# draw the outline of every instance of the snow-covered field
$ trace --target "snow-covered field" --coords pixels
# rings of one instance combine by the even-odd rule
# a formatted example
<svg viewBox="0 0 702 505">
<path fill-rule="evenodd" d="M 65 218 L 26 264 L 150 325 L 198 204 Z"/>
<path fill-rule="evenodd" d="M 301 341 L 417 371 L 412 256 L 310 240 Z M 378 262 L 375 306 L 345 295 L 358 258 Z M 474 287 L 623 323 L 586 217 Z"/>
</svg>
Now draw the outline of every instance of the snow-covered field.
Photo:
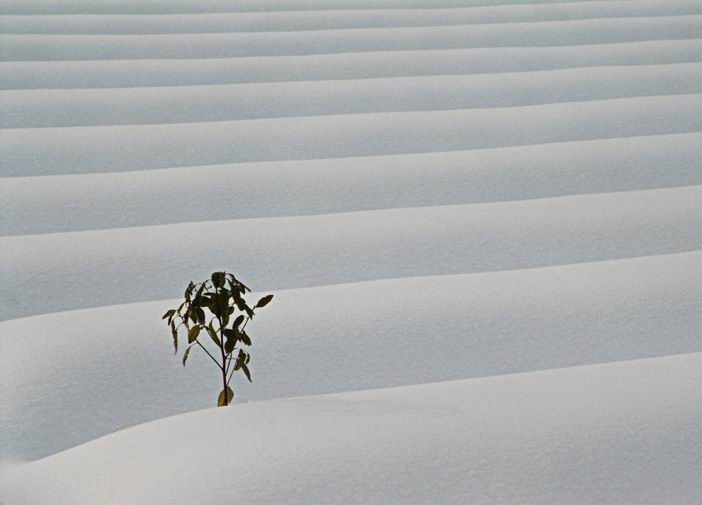
<svg viewBox="0 0 702 505">
<path fill-rule="evenodd" d="M 687 0 L 0 0 L 0 501 L 3 505 L 330 504 L 702 504 L 702 1 Z M 188 284 L 220 269 L 233 271 L 254 288 L 277 296 L 251 326 L 253 384 L 235 383 L 236 405 L 211 409 L 219 389 L 215 370 L 195 351 L 183 370 L 161 317 Z"/>
</svg>

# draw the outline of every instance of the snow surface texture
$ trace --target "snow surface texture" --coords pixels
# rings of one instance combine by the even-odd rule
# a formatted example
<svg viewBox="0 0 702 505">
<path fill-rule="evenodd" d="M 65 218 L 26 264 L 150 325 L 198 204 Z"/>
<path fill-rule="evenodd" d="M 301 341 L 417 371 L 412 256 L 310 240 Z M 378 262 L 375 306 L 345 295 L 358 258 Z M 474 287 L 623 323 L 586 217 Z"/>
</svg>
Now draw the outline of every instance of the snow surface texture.
<svg viewBox="0 0 702 505">
<path fill-rule="evenodd" d="M 696 504 L 702 502 L 702 37 L 702 3 L 695 0 L 256 0 L 0 0 L 0 466 L 0 501 L 4 504 L 380 504 Z M 253 385 L 236 382 L 237 405 L 209 410 L 217 393 L 215 370 L 196 352 L 183 370 L 160 317 L 188 283 L 222 267 L 236 272 L 252 287 L 277 297 L 252 325 Z"/>
</svg>

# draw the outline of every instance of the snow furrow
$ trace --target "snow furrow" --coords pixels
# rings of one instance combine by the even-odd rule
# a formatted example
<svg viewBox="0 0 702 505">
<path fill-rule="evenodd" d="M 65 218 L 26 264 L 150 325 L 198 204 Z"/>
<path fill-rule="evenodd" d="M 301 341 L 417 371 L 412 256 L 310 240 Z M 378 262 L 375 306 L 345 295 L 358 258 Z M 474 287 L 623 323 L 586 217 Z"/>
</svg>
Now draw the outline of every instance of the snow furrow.
<svg viewBox="0 0 702 505">
<path fill-rule="evenodd" d="M 356 29 L 253 33 L 211 34 L 105 35 L 26 35 L 10 34 L 0 36 L 0 61 L 24 61 L 201 58 L 218 58 L 240 56 L 268 56 L 301 55 L 392 50 L 446 49 L 528 46 L 562 46 L 644 41 L 696 39 L 702 37 L 702 15 L 652 17 L 454 26 Z"/>
<path fill-rule="evenodd" d="M 204 221 L 216 216 L 221 219 L 234 219 L 335 213 L 362 210 L 520 200 L 588 193 L 626 191 L 702 184 L 702 133 L 628 138 L 479 150 L 356 158 L 231 164 L 116 173 L 4 178 L 0 187 L 0 235 L 34 234 L 197 221 Z"/>
<path fill-rule="evenodd" d="M 330 158 L 445 151 L 667 134 L 702 132 L 702 94 L 692 95 L 663 96 L 502 108 L 390 113 L 380 113 L 177 124 L 127 126 L 5 129 L 0 131 L 0 157 L 4 177 L 106 172 L 240 162 Z"/>
<path fill-rule="evenodd" d="M 298 117 L 361 113 L 506 107 L 645 96 L 702 93 L 702 63 L 672 65 L 603 67 L 549 71 L 460 76 L 439 76 L 357 80 L 244 84 L 187 87 L 123 88 L 88 90 L 34 90 L 0 91 L 0 128 L 127 125 L 219 121 L 283 117 Z"/>
<path fill-rule="evenodd" d="M 182 290 L 183 279 L 199 278 L 219 269 L 242 269 L 252 284 L 262 290 L 279 289 L 398 277 L 495 271 L 688 251 L 702 248 L 702 185 L 679 188 L 563 197 L 511 202 L 383 210 L 300 217 L 245 219 L 0 238 L 0 285 L 4 286 L 2 320 L 49 312 L 171 297 Z"/>
<path fill-rule="evenodd" d="M 422 383 L 689 352 L 702 351 L 699 335 L 702 321 L 702 251 L 690 253 L 505 272 L 388 280 L 277 292 L 271 309 L 251 323 L 253 385 L 235 384 L 237 402 Z M 172 353 L 171 337 L 160 316 L 177 301 L 163 300 L 30 317 L 1 323 L 0 396 L 5 429 L 0 432 L 6 459 L 35 459 L 138 423 L 199 408 L 210 407 L 217 392 L 216 376 L 204 354 L 193 352 L 186 370 Z M 96 402 L 89 408 L 74 408 L 100 396 L 109 390 L 109 402 Z M 486 403 L 474 403 L 472 409 L 486 408 Z"/>
<path fill-rule="evenodd" d="M 240 83 L 354 79 L 440 75 L 476 74 L 531 71 L 600 66 L 672 64 L 702 61 L 702 39 L 555 47 L 459 49 L 412 51 L 387 51 L 304 56 L 231 58 L 222 59 L 114 60 L 42 62 L 0 62 L 0 89 L 106 88 L 127 87 L 204 85 Z"/>
<path fill-rule="evenodd" d="M 116 34 L 209 33 L 274 31 L 301 31 L 330 29 L 429 26 L 570 20 L 587 19 L 702 14 L 702 5 L 696 0 L 668 0 L 662 4 L 659 0 L 616 0 L 607 2 L 596 1 L 590 2 L 520 5 L 504 5 L 480 7 L 433 9 L 391 9 L 296 11 L 200 14 L 112 15 L 0 15 L 0 33 L 13 34 Z"/>
</svg>

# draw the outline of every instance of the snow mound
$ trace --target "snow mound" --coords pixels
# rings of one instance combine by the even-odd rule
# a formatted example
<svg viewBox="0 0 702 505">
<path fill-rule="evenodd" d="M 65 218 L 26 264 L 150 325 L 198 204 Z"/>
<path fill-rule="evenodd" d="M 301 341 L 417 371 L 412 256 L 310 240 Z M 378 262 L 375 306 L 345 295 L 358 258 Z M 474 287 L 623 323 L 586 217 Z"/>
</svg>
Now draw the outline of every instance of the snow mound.
<svg viewBox="0 0 702 505">
<path fill-rule="evenodd" d="M 3 494 L 15 505 L 49 503 L 57 505 L 83 503 L 154 505 L 178 503 L 218 504 L 243 501 L 263 505 L 312 503 L 381 505 L 414 503 L 530 505 L 574 503 L 586 505 L 656 504 L 665 503 L 690 504 L 702 501 L 702 389 L 702 353 L 418 386 L 271 401 L 203 411 L 161 420 L 118 433 L 6 472 Z"/>
<path fill-rule="evenodd" d="M 366 210 L 509 201 L 592 193 L 631 191 L 681 186 L 701 185 L 702 133 L 650 136 L 463 151 L 315 160 L 245 163 L 92 174 L 4 178 L 0 187 L 0 215 L 12 217 L 0 221 L 0 236 L 34 234 L 205 221 L 216 215 L 220 219 L 234 219 L 340 213 Z"/>
<path fill-rule="evenodd" d="M 232 261 L 233 255 L 252 284 L 262 291 L 391 278 L 507 270 L 702 250 L 702 185 L 686 187 L 573 196 L 507 202 L 381 210 L 294 217 L 224 220 L 77 232 L 0 237 L 0 284 L 10 293 L 24 293 L 22 298 L 3 297 L 5 310 L 0 319 L 8 319 L 46 312 L 168 298 L 182 291 L 183 279 L 201 279 Z M 206 237 L 206 243 L 192 240 L 196 237 Z"/>
<path fill-rule="evenodd" d="M 236 384 L 238 400 L 256 400 L 412 384 L 698 351 L 702 312 L 702 251 L 661 256 L 492 273 L 409 278 L 278 291 L 271 310 L 252 323 L 254 385 Z M 159 316 L 176 301 L 162 301 L 121 305 L 19 319 L 0 324 L 3 351 L 0 363 L 0 399 L 6 428 L 0 443 L 13 458 L 34 459 L 141 422 L 211 405 L 218 392 L 215 371 L 204 355 L 194 352 L 185 371 L 172 353 L 171 340 Z M 108 390 L 109 401 L 95 403 Z M 40 357 L 31 350 L 42 349 Z"/>
</svg>

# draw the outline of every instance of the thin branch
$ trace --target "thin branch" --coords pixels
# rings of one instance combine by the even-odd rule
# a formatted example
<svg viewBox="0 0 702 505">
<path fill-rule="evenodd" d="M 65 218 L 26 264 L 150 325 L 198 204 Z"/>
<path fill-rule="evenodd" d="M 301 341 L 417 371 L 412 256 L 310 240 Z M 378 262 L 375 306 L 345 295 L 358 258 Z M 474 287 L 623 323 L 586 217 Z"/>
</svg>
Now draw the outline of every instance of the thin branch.
<svg viewBox="0 0 702 505">
<path fill-rule="evenodd" d="M 215 363 L 218 367 L 218 368 L 222 369 L 222 367 L 220 364 L 212 355 L 199 341 L 200 340 L 195 340 L 195 344 L 196 342 L 203 350 Z"/>
<path fill-rule="evenodd" d="M 229 376 L 227 380 L 227 384 L 228 386 L 230 382 L 233 375 L 235 371 L 234 367 L 232 367 L 229 373 Z"/>
</svg>

